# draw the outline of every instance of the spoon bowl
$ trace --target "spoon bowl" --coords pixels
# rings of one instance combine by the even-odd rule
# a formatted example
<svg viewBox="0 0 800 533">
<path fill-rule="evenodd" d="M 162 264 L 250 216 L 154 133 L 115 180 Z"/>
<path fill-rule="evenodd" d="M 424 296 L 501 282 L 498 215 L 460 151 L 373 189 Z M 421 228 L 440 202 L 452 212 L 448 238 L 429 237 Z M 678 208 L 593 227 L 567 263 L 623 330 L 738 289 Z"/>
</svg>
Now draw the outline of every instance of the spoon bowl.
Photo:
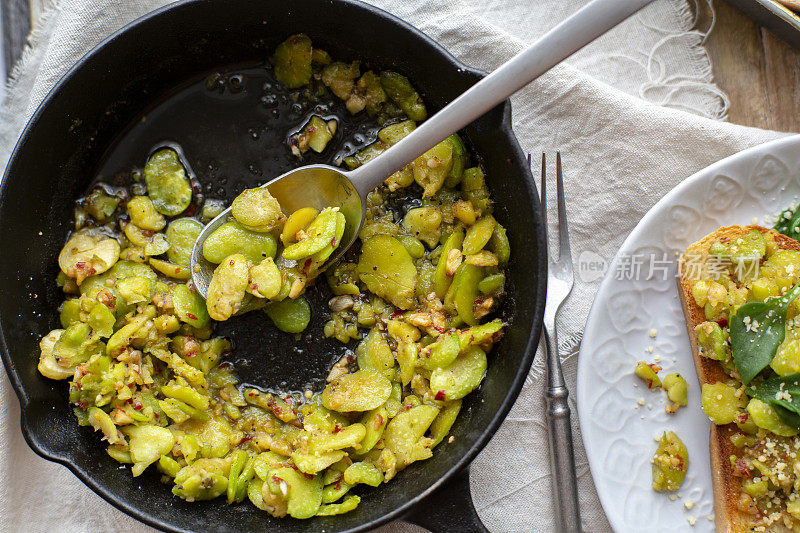
<svg viewBox="0 0 800 533">
<path fill-rule="evenodd" d="M 341 243 L 327 261 L 323 268 L 335 261 L 353 244 L 361 228 L 365 212 L 364 201 L 346 173 L 334 167 L 318 164 L 301 167 L 288 172 L 263 185 L 280 204 L 285 213 L 289 214 L 303 207 L 313 207 L 321 211 L 324 207 L 335 206 L 345 215 L 346 224 Z M 191 254 L 191 264 L 192 280 L 198 293 L 205 298 L 216 265 L 206 260 L 202 252 L 203 244 L 209 235 L 225 223 L 232 219 L 230 206 L 207 224 L 197 238 Z"/>
</svg>

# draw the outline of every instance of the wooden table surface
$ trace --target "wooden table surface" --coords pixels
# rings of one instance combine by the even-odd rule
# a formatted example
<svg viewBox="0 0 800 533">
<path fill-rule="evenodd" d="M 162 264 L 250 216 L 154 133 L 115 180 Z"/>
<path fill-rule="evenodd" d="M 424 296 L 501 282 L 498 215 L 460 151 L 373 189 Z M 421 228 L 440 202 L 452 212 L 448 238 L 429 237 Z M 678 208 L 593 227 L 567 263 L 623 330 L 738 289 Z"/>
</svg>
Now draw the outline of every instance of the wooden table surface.
<svg viewBox="0 0 800 533">
<path fill-rule="evenodd" d="M 785 43 L 722 0 L 714 0 L 716 22 L 706 44 L 712 62 L 715 81 L 722 90 L 728 94 L 730 102 L 729 121 L 733 123 L 788 132 L 800 133 L 800 51 Z M 707 28 L 710 20 L 710 11 L 705 2 L 699 2 L 701 9 L 698 25 L 700 29 Z"/>
</svg>

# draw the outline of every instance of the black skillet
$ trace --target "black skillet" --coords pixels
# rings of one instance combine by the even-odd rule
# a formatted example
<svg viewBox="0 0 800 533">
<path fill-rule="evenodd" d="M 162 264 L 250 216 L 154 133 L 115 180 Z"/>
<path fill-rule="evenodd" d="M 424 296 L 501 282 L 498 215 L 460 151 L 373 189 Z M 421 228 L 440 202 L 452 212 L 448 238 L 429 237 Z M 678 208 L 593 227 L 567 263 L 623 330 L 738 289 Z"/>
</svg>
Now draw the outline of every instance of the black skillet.
<svg viewBox="0 0 800 533">
<path fill-rule="evenodd" d="M 525 158 L 511 129 L 510 103 L 504 103 L 461 132 L 484 166 L 496 206 L 496 218 L 507 228 L 512 248 L 503 318 L 510 323 L 505 337 L 492 353 L 483 386 L 468 396 L 452 430 L 453 442 L 440 445 L 430 460 L 412 464 L 388 484 L 361 492 L 363 501 L 356 511 L 340 516 L 307 520 L 275 519 L 249 505 L 227 506 L 222 499 L 190 504 L 173 496 L 153 468 L 135 480 L 106 454 L 96 433 L 78 426 L 66 400 L 66 384 L 42 378 L 36 371 L 39 337 L 58 325 L 56 308 L 63 298 L 54 281 L 57 273 L 56 257 L 70 228 L 73 203 L 98 175 L 112 181 L 114 174 L 143 164 L 150 148 L 166 140 L 179 142 L 201 182 L 210 184 L 205 194 L 231 197 L 244 187 L 259 184 L 296 166 L 283 145 L 286 123 L 300 123 L 308 109 L 292 109 L 278 98 L 277 111 L 261 68 L 277 43 L 293 33 L 304 32 L 336 59 L 362 59 L 371 69 L 393 69 L 410 77 L 434 112 L 483 76 L 458 62 L 439 45 L 409 25 L 376 8 L 350 0 L 294 0 L 290 2 L 239 0 L 194 0 L 173 5 L 140 18 L 79 60 L 39 107 L 17 145 L 0 188 L 0 291 L 0 354 L 21 405 L 23 435 L 33 450 L 42 457 L 65 465 L 88 486 L 119 509 L 152 526 L 166 531 L 365 531 L 393 519 L 404 519 L 436 531 L 474 531 L 483 529 L 471 502 L 467 465 L 492 437 L 517 397 L 532 362 L 539 336 L 545 297 L 546 252 L 540 207 Z M 320 389 L 322 379 L 343 348 L 319 334 L 326 314 L 318 311 L 308 332 L 297 341 L 273 329 L 258 313 L 233 320 L 219 332 L 233 336 L 236 349 L 232 359 L 244 381 L 265 387 Z M 246 91 L 204 90 L 200 84 L 216 71 L 242 74 Z M 369 136 L 370 130 L 355 120 L 346 134 Z M 317 290 L 313 302 L 324 308 L 325 290 Z M 333 150 L 348 149 L 339 136 Z M 255 106 L 247 98 L 266 96 Z"/>
</svg>

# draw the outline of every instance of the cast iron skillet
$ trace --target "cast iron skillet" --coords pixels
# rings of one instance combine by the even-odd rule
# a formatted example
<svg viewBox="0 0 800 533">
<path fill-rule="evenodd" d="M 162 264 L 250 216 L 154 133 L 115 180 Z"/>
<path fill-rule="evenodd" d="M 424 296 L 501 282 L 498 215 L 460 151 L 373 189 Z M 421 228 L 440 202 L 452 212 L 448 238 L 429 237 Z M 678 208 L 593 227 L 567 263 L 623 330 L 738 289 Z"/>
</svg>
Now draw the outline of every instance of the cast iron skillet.
<svg viewBox="0 0 800 533">
<path fill-rule="evenodd" d="M 388 484 L 360 492 L 364 500 L 355 512 L 310 520 L 275 519 L 249 505 L 227 506 L 221 497 L 211 502 L 187 503 L 173 496 L 153 467 L 137 480 L 106 455 L 97 433 L 78 427 L 66 400 L 66 384 L 45 379 L 36 370 L 39 337 L 59 324 L 55 310 L 63 297 L 55 284 L 57 255 L 69 230 L 74 198 L 81 196 L 97 173 L 110 180 L 110 173 L 142 165 L 153 144 L 166 139 L 179 142 L 201 181 L 223 187 L 226 195 L 284 172 L 294 163 L 274 146 L 276 132 L 262 127 L 262 137 L 250 131 L 263 125 L 269 112 L 242 114 L 234 99 L 206 99 L 204 104 L 156 105 L 212 72 L 262 64 L 277 44 L 292 33 L 304 32 L 336 59 L 363 59 L 371 69 L 393 69 L 410 77 L 433 112 L 480 79 L 481 74 L 463 65 L 421 32 L 382 11 L 351 0 L 295 0 L 287 2 L 240 0 L 191 0 L 150 13 L 113 36 L 78 62 L 45 99 L 17 144 L 0 189 L 0 353 L 21 405 L 23 435 L 33 450 L 46 459 L 63 464 L 102 497 L 126 513 L 150 525 L 167 531 L 364 531 L 393 519 L 406 519 L 435 531 L 473 531 L 482 529 L 470 499 L 467 465 L 491 438 L 514 402 L 530 368 L 539 337 L 545 295 L 546 249 L 538 199 L 525 158 L 511 130 L 510 103 L 502 104 L 462 132 L 482 160 L 496 205 L 496 217 L 507 228 L 512 248 L 503 318 L 510 323 L 505 336 L 490 356 L 488 373 L 480 389 L 470 394 L 452 431 L 454 442 L 440 445 L 430 460 L 413 464 Z M 294 346 L 292 339 L 266 325 L 263 316 L 233 320 L 236 363 L 246 381 L 263 386 L 316 386 L 342 348 L 334 341 L 321 341 L 319 312 L 310 331 Z M 248 135 L 265 141 L 247 143 Z"/>
</svg>

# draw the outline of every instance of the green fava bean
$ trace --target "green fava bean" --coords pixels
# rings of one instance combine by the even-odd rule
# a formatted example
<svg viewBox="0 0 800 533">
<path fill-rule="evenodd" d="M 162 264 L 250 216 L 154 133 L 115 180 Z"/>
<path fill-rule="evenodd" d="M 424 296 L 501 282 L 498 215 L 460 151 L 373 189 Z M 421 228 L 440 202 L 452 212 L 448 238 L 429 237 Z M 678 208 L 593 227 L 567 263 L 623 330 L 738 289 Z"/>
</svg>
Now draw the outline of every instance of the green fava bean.
<svg viewBox="0 0 800 533">
<path fill-rule="evenodd" d="M 129 445 L 131 457 L 134 463 L 134 476 L 136 476 L 136 466 L 141 465 L 139 473 L 150 464 L 158 461 L 161 456 L 169 453 L 173 446 L 175 441 L 174 437 L 169 429 L 153 425 L 144 425 L 142 426 L 125 426 L 124 431 L 129 437 Z"/>
<path fill-rule="evenodd" d="M 89 314 L 89 319 L 88 323 L 95 332 L 101 337 L 108 338 L 113 334 L 113 327 L 116 321 L 114 314 L 112 312 L 105 304 L 97 303 L 92 308 Z"/>
<path fill-rule="evenodd" d="M 426 347 L 423 351 L 427 356 L 422 357 L 422 366 L 428 370 L 433 370 L 437 368 L 445 368 L 455 361 L 461 350 L 459 335 L 457 331 L 451 331 L 440 336 L 436 342 Z"/>
<path fill-rule="evenodd" d="M 228 319 L 239 310 L 242 305 L 249 278 L 249 270 L 252 265 L 248 259 L 240 254 L 234 254 L 225 259 L 214 271 L 211 281 L 208 286 L 206 304 L 209 316 L 214 320 L 223 321 Z"/>
<path fill-rule="evenodd" d="M 366 435 L 360 444 L 359 455 L 363 455 L 371 451 L 380 439 L 383 434 L 389 419 L 386 408 L 382 406 L 366 413 L 359 422 L 364 425 L 366 429 Z"/>
<path fill-rule="evenodd" d="M 320 454 L 305 454 L 298 452 L 292 453 L 292 459 L 294 463 L 300 471 L 306 474 L 315 474 L 321 471 L 340 460 L 346 455 L 343 451 L 338 450 Z"/>
<path fill-rule="evenodd" d="M 86 199 L 86 211 L 93 217 L 100 222 L 104 222 L 113 216 L 121 200 L 115 196 L 108 195 L 101 187 L 96 187 Z"/>
<path fill-rule="evenodd" d="M 431 456 L 430 446 L 432 442 L 426 444 L 419 442 L 425 434 L 440 411 L 438 407 L 430 405 L 419 405 L 408 410 L 399 412 L 395 417 L 391 419 L 384 433 L 383 439 L 386 447 L 395 454 L 399 467 L 403 467 L 417 460 L 421 460 Z"/>
<path fill-rule="evenodd" d="M 497 257 L 499 266 L 506 266 L 510 258 L 510 246 L 506 231 L 500 224 L 495 224 L 494 230 L 491 238 L 489 242 L 489 248 Z"/>
<path fill-rule="evenodd" d="M 446 179 L 444 184 L 448 187 L 455 187 L 460 183 L 466 164 L 468 158 L 465 145 L 458 134 L 453 134 L 446 140 L 451 144 L 453 153 L 453 165 L 450 171 L 450 175 Z"/>
<path fill-rule="evenodd" d="M 474 315 L 473 304 L 478 295 L 478 285 L 483 276 L 480 268 L 470 264 L 462 264 L 456 273 L 454 282 L 455 290 L 453 297 L 453 301 L 459 317 L 466 323 L 472 326 L 477 325 L 477 320 Z"/>
<path fill-rule="evenodd" d="M 472 346 L 467 352 L 460 356 L 450 365 L 444 369 L 438 368 L 433 371 L 430 378 L 430 388 L 439 396 L 441 392 L 445 400 L 453 400 L 462 398 L 479 386 L 487 368 L 487 360 L 485 352 L 476 346 Z"/>
<path fill-rule="evenodd" d="M 712 422 L 718 425 L 723 425 L 733 423 L 737 418 L 737 410 L 744 409 L 747 403 L 745 398 L 736 396 L 737 389 L 723 383 L 720 382 L 712 384 L 708 383 L 703 384 L 701 395 L 701 406 L 703 410 Z"/>
<path fill-rule="evenodd" d="M 669 400 L 683 406 L 687 406 L 687 391 L 688 385 L 684 378 L 679 373 L 673 373 L 666 375 L 662 381 L 662 387 L 667 393 Z"/>
<path fill-rule="evenodd" d="M 228 486 L 229 467 L 227 462 L 220 459 L 211 459 L 206 458 L 197 460 L 193 463 L 181 469 L 175 477 L 174 481 L 175 485 L 172 490 L 175 495 L 191 501 L 210 500 L 226 493 Z"/>
<path fill-rule="evenodd" d="M 436 208 L 429 206 L 410 209 L 403 219 L 403 225 L 405 229 L 412 233 L 419 239 L 425 242 L 428 246 L 432 248 L 438 244 L 441 234 L 442 215 Z"/>
<path fill-rule="evenodd" d="M 259 233 L 246 228 L 236 221 L 232 221 L 224 224 L 211 233 L 203 244 L 203 257 L 211 263 L 219 264 L 227 257 L 235 253 L 241 254 L 256 265 L 268 257 L 274 258 L 277 250 L 277 241 L 271 233 Z"/>
<path fill-rule="evenodd" d="M 305 230 L 308 238 L 288 246 L 283 250 L 283 257 L 292 260 L 298 260 L 312 255 L 322 250 L 335 240 L 337 225 L 336 211 L 332 208 L 325 208 L 311 223 Z"/>
<path fill-rule="evenodd" d="M 379 140 L 391 146 L 395 144 L 412 132 L 416 127 L 415 123 L 409 119 L 401 122 L 389 125 L 379 130 L 378 135 Z"/>
<path fill-rule="evenodd" d="M 352 447 L 357 447 L 364 438 L 366 434 L 366 429 L 363 424 L 355 423 L 348 426 L 336 433 L 330 434 L 315 435 L 309 439 L 309 451 L 312 453 L 322 453 L 334 450 L 339 450 Z"/>
<path fill-rule="evenodd" d="M 154 290 L 152 278 L 137 276 L 133 276 L 118 280 L 116 284 L 120 294 L 125 300 L 129 304 L 149 302 L 152 297 Z"/>
<path fill-rule="evenodd" d="M 746 408 L 747 411 L 757 426 L 780 436 L 790 437 L 798 434 L 798 429 L 792 427 L 783 422 L 773 407 L 766 403 L 756 398 L 751 398 Z"/>
<path fill-rule="evenodd" d="M 172 298 L 175 312 L 180 320 L 197 328 L 203 328 L 208 324 L 210 318 L 206 308 L 206 303 L 199 294 L 192 290 L 186 285 L 177 285 L 173 290 Z"/>
<path fill-rule="evenodd" d="M 383 333 L 376 328 L 372 328 L 364 340 L 358 347 L 356 351 L 358 365 L 360 369 L 365 369 L 370 368 L 376 370 L 389 377 L 394 374 L 394 355 Z"/>
<path fill-rule="evenodd" d="M 293 300 L 289 298 L 279 301 L 269 302 L 263 309 L 279 330 L 289 333 L 301 333 L 308 325 L 311 318 L 311 309 L 305 297 L 301 296 Z"/>
<path fill-rule="evenodd" d="M 283 283 L 281 272 L 275 264 L 272 258 L 268 257 L 250 269 L 247 292 L 261 298 L 265 298 L 269 299 L 274 298 L 280 293 Z"/>
<path fill-rule="evenodd" d="M 265 483 L 269 486 L 269 490 L 274 494 L 286 494 L 288 515 L 298 519 L 305 519 L 314 516 L 322 503 L 322 495 L 323 485 L 321 476 L 314 476 L 310 479 L 306 478 L 303 474 L 289 467 L 282 467 L 271 470 L 269 478 Z"/>
<path fill-rule="evenodd" d="M 478 283 L 478 288 L 481 293 L 485 295 L 496 294 L 502 291 L 505 283 L 505 274 L 493 274 L 485 277 Z"/>
<path fill-rule="evenodd" d="M 663 434 L 652 462 L 653 489 L 657 491 L 671 491 L 678 490 L 683 483 L 689 464 L 688 453 L 684 443 L 672 431 Z"/>
<path fill-rule="evenodd" d="M 459 229 L 451 234 L 445 242 L 442 248 L 442 252 L 434 274 L 434 290 L 438 298 L 443 299 L 445 296 L 452 281 L 452 277 L 447 275 L 447 257 L 452 249 L 461 249 L 464 238 L 464 232 Z"/>
<path fill-rule="evenodd" d="M 151 199 L 145 196 L 137 196 L 128 201 L 126 209 L 132 223 L 139 228 L 151 231 L 159 231 L 166 226 L 166 221 L 163 215 L 157 211 Z"/>
<path fill-rule="evenodd" d="M 427 117 L 427 112 L 423 101 L 418 93 L 412 86 L 408 78 L 392 71 L 385 71 L 380 74 L 381 84 L 388 97 L 403 110 L 410 120 L 417 122 L 424 121 Z"/>
<path fill-rule="evenodd" d="M 182 218 L 171 221 L 165 233 L 165 237 L 170 246 L 167 252 L 167 257 L 171 262 L 184 267 L 189 267 L 191 254 L 193 248 L 196 240 L 203 228 L 202 224 L 196 220 L 191 218 Z"/>
<path fill-rule="evenodd" d="M 332 410 L 341 412 L 360 411 L 368 411 L 376 408 L 385 403 L 389 397 L 392 389 L 391 382 L 382 374 L 376 370 L 369 368 L 365 368 L 351 374 L 346 374 L 326 386 L 322 394 L 322 402 L 325 407 Z"/>
<path fill-rule="evenodd" d="M 461 409 L 461 400 L 447 401 L 433 422 L 430 427 L 430 436 L 433 440 L 433 447 L 437 445 L 447 436 Z"/>
<path fill-rule="evenodd" d="M 80 300 L 76 298 L 66 300 L 62 305 L 60 312 L 60 322 L 63 328 L 67 328 L 72 324 L 80 321 L 80 314 L 81 310 Z"/>
<path fill-rule="evenodd" d="M 403 245 L 409 253 L 413 259 L 418 259 L 425 254 L 425 248 L 423 244 L 417 238 L 410 236 L 401 236 L 397 238 Z"/>
<path fill-rule="evenodd" d="M 269 193 L 268 189 L 260 187 L 246 190 L 239 194 L 234 200 L 231 207 L 232 216 L 247 229 L 261 233 L 269 232 L 283 221 L 285 217 L 277 200 Z"/>
<path fill-rule="evenodd" d="M 414 175 L 414 179 L 423 189 L 423 198 L 434 195 L 444 184 L 446 178 L 451 171 L 453 164 L 453 149 L 451 144 L 446 139 L 432 148 L 414 160 L 412 164 L 412 170 Z"/>
<path fill-rule="evenodd" d="M 376 466 L 371 463 L 365 462 L 356 462 L 349 466 L 344 473 L 344 481 L 351 485 L 362 483 L 370 486 L 377 487 L 383 480 L 383 474 Z"/>
<path fill-rule="evenodd" d="M 279 82 L 291 89 L 302 87 L 310 82 L 312 73 L 312 42 L 305 34 L 297 34 L 291 36 L 277 47 L 273 57 L 275 75 Z"/>
<path fill-rule="evenodd" d="M 496 223 L 494 219 L 490 214 L 478 220 L 473 226 L 469 227 L 463 242 L 463 251 L 464 255 L 471 255 L 476 253 L 483 249 L 492 237 Z"/>
<path fill-rule="evenodd" d="M 148 195 L 156 210 L 163 215 L 170 216 L 175 216 L 183 212 L 190 205 L 192 196 L 192 188 L 177 152 L 169 148 L 159 150 L 152 155 L 145 166 L 144 173 L 148 191 Z"/>
<path fill-rule="evenodd" d="M 357 507 L 361 500 L 359 496 L 355 495 L 351 495 L 339 504 L 334 504 L 322 505 L 317 512 L 316 516 L 330 516 L 342 514 L 352 511 Z M 343 486 L 347 484 L 342 483 Z"/>
<path fill-rule="evenodd" d="M 171 278 L 183 281 L 189 280 L 191 276 L 189 268 L 171 263 L 171 262 L 151 257 L 148 262 L 152 268 L 166 276 Z"/>
<path fill-rule="evenodd" d="M 730 359 L 730 354 L 727 348 L 724 335 L 718 323 L 707 321 L 696 326 L 695 331 L 697 340 L 700 350 L 702 356 L 721 361 L 726 361 Z"/>
<path fill-rule="evenodd" d="M 417 270 L 409 253 L 396 238 L 386 235 L 376 235 L 365 241 L 362 246 L 362 251 L 357 267 L 357 271 L 362 282 L 366 284 L 368 289 L 378 296 L 387 299 L 400 309 L 408 309 L 413 305 L 417 278 Z"/>
</svg>

